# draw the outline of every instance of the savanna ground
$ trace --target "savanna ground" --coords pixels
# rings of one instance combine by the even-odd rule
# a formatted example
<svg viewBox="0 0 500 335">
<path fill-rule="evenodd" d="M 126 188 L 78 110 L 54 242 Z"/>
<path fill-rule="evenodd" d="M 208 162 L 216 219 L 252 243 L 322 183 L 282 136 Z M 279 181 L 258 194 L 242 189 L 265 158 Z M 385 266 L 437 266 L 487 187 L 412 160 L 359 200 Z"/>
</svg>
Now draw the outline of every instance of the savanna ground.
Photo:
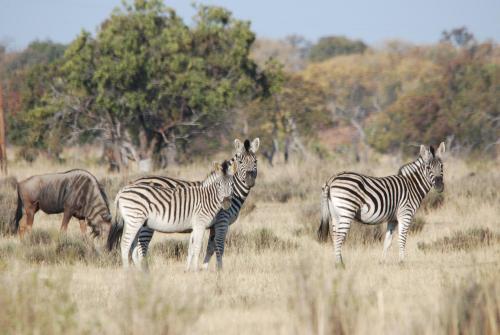
<svg viewBox="0 0 500 335">
<path fill-rule="evenodd" d="M 312 158 L 270 168 L 261 160 L 257 181 L 237 223 L 232 226 L 228 238 L 223 271 L 217 274 L 213 258 L 209 271 L 194 273 L 183 272 L 188 235 L 155 235 L 149 259 L 150 274 L 122 270 L 116 254 L 107 254 L 80 236 L 76 219 L 71 221 L 69 235 L 59 237 L 60 215 L 36 214 L 33 234 L 23 241 L 9 236 L 0 237 L 0 329 L 3 334 L 50 334 L 71 333 L 134 334 L 138 333 L 273 334 L 495 334 L 500 331 L 500 171 L 498 162 L 466 161 L 451 157 L 445 162 L 445 191 L 442 197 L 434 193 L 420 210 L 408 241 L 406 263 L 398 265 L 396 236 L 386 264 L 379 264 L 382 247 L 383 227 L 353 226 L 344 248 L 345 271 L 334 267 L 332 245 L 317 243 L 316 232 L 319 222 L 319 196 L 322 184 L 331 174 L 344 170 L 351 170 L 379 176 L 395 173 L 402 161 L 392 157 L 375 157 L 368 165 L 344 161 L 340 158 L 322 161 Z M 120 186 L 137 175 L 109 175 L 92 161 L 68 160 L 63 167 L 41 159 L 30 166 L 20 162 L 11 162 L 10 170 L 19 180 L 33 174 L 85 166 L 104 182 L 111 203 Z M 0 198 L 0 219 L 2 224 L 8 222 L 15 209 L 15 191 L 4 181 Z M 211 166 L 208 162 L 168 170 L 169 175 L 201 180 Z"/>
</svg>

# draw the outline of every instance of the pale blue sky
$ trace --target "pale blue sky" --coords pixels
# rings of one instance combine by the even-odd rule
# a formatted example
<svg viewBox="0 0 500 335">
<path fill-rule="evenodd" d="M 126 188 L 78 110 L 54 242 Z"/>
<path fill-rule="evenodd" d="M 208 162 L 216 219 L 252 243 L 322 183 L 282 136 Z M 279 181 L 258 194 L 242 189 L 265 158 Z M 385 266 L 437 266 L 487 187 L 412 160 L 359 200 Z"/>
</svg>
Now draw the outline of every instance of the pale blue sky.
<svg viewBox="0 0 500 335">
<path fill-rule="evenodd" d="M 304 1 L 292 0 L 206 0 L 201 3 L 221 5 L 231 10 L 237 18 L 251 21 L 253 30 L 261 37 L 281 38 L 291 34 L 300 34 L 313 41 L 322 36 L 329 35 L 345 35 L 352 38 L 360 38 L 372 45 L 388 39 L 397 38 L 417 43 L 431 43 L 438 40 L 443 30 L 465 25 L 481 40 L 490 39 L 500 41 L 500 0 L 387 0 L 383 1 L 369 0 L 308 0 Z M 120 5 L 121 0 L 0 0 L 0 42 L 7 42 L 11 49 L 21 49 L 34 39 L 48 39 L 68 44 L 83 28 L 94 33 L 99 24 L 107 17 L 115 6 Z M 166 4 L 174 8 L 188 23 L 194 12 L 190 0 L 165 0 Z"/>
</svg>

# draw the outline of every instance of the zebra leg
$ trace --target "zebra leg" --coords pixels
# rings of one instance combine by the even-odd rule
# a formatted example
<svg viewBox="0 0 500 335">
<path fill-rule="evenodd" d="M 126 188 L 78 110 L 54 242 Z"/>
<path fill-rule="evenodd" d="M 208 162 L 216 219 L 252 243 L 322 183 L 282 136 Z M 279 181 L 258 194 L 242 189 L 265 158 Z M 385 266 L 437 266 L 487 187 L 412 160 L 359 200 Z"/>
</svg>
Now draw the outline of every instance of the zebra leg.
<svg viewBox="0 0 500 335">
<path fill-rule="evenodd" d="M 387 229 L 384 242 L 384 247 L 381 262 L 384 262 L 386 258 L 388 249 L 390 248 L 392 242 L 393 232 L 397 225 L 397 221 L 389 221 L 387 225 Z"/>
<path fill-rule="evenodd" d="M 405 252 L 406 240 L 408 231 L 411 221 L 411 216 L 404 216 L 399 220 L 399 260 L 401 264 L 404 260 L 405 256 Z"/>
<path fill-rule="evenodd" d="M 217 261 L 217 270 L 222 270 L 223 265 L 222 258 L 224 253 L 225 241 L 228 230 L 228 223 L 218 225 L 215 229 L 215 249 Z"/>
<path fill-rule="evenodd" d="M 342 257 L 341 252 L 342 246 L 345 240 L 347 234 L 350 228 L 351 223 L 353 219 L 349 217 L 340 216 L 338 221 L 338 225 L 335 234 L 335 245 L 334 247 L 335 251 L 336 263 L 342 265 L 340 266 L 345 267 Z"/>
<path fill-rule="evenodd" d="M 193 253 L 194 243 L 194 230 L 193 230 L 190 235 L 189 242 L 187 260 L 186 267 L 185 271 L 189 271 L 191 267 L 192 260 L 194 252 Z"/>
<path fill-rule="evenodd" d="M 136 257 L 138 261 L 134 263 L 138 266 L 144 271 L 148 271 L 148 264 L 146 260 L 147 252 L 152 238 L 154 233 L 153 229 L 143 226 L 139 231 L 137 241 L 137 255 Z"/>
<path fill-rule="evenodd" d="M 196 224 L 198 225 L 193 225 L 193 230 L 191 234 L 190 241 L 189 252 L 187 266 L 187 271 L 191 270 L 191 264 L 193 264 L 193 270 L 196 271 L 198 270 L 198 265 L 199 255 L 201 251 L 201 247 L 203 242 L 203 237 L 205 229 L 204 225 L 200 224 Z"/>
<path fill-rule="evenodd" d="M 209 263 L 211 258 L 215 251 L 215 229 L 213 226 L 210 228 L 210 232 L 205 258 L 202 267 L 204 270 L 208 270 Z"/>
<path fill-rule="evenodd" d="M 129 256 L 131 252 L 131 247 L 142 225 L 142 221 L 138 221 L 126 220 L 124 217 L 124 228 L 121 241 L 121 253 L 122 263 L 125 268 L 129 268 Z"/>
</svg>

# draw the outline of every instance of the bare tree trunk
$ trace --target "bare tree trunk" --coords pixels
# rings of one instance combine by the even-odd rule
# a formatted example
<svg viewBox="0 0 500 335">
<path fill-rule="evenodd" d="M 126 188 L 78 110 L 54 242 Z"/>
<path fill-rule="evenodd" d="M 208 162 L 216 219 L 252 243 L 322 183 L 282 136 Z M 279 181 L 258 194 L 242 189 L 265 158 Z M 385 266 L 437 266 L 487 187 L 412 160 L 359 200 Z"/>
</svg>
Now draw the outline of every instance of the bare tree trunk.
<svg viewBox="0 0 500 335">
<path fill-rule="evenodd" d="M 139 161 L 138 162 L 140 172 L 151 172 L 153 168 L 153 157 L 155 149 L 158 143 L 158 137 L 154 136 L 149 140 L 145 130 L 141 129 L 139 136 L 139 148 L 138 157 Z"/>
<path fill-rule="evenodd" d="M 270 150 L 267 150 L 263 151 L 263 154 L 266 159 L 267 159 L 270 166 L 273 166 L 273 161 L 275 154 L 279 151 L 278 140 L 274 131 L 273 132 L 274 136 L 273 134 L 272 146 Z"/>
<path fill-rule="evenodd" d="M 0 85 L 0 169 L 2 174 L 7 175 L 8 171 L 7 170 L 7 162 L 6 141 L 6 129 L 4 113 L 3 102 L 3 88 L 1 82 Z"/>
</svg>

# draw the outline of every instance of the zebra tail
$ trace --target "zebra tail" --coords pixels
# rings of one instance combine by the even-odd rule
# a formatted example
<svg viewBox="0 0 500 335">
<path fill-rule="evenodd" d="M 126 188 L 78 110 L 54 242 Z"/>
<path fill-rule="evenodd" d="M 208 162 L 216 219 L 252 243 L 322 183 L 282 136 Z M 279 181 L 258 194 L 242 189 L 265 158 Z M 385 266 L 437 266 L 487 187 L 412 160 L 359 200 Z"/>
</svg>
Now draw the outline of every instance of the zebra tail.
<svg viewBox="0 0 500 335">
<path fill-rule="evenodd" d="M 118 199 L 115 204 L 116 205 L 114 222 L 113 223 L 110 229 L 110 231 L 107 240 L 107 247 L 108 251 L 112 251 L 115 249 L 117 249 L 120 243 L 124 228 L 124 221 L 122 216 L 121 215 L 118 204 Z"/>
<path fill-rule="evenodd" d="M 330 189 L 327 184 L 325 184 L 322 191 L 321 198 L 321 222 L 319 228 L 317 232 L 318 240 L 321 242 L 326 242 L 328 239 L 330 226 L 331 216 L 328 203 L 330 199 L 329 192 Z"/>
<path fill-rule="evenodd" d="M 17 206 L 14 218 L 10 221 L 10 228 L 9 233 L 14 234 L 18 231 L 19 227 L 19 223 L 23 215 L 23 208 L 24 208 L 22 200 L 19 191 L 19 187 L 17 190 L 18 198 L 17 202 Z"/>
</svg>

